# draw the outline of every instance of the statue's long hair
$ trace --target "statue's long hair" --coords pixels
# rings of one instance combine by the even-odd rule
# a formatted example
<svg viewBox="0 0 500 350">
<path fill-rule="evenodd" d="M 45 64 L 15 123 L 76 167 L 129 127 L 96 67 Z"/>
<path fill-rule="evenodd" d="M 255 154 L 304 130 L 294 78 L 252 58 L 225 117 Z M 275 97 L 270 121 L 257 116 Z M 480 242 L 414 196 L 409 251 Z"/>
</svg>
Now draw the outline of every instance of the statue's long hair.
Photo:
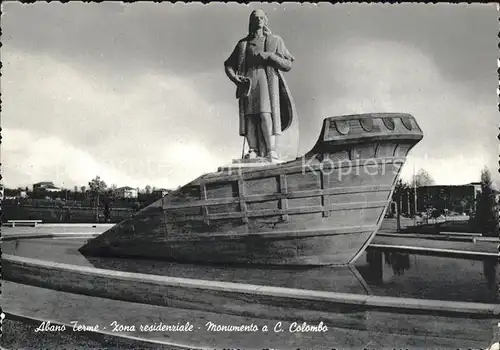
<svg viewBox="0 0 500 350">
<path fill-rule="evenodd" d="M 254 10 L 250 15 L 248 28 L 249 36 L 251 36 L 255 33 L 256 29 L 254 27 L 253 29 L 252 20 L 255 15 L 257 11 L 260 11 L 264 13 L 264 17 L 263 34 L 266 36 L 268 36 L 272 34 L 270 29 L 269 28 L 268 23 L 268 19 L 267 15 L 263 10 Z"/>
</svg>

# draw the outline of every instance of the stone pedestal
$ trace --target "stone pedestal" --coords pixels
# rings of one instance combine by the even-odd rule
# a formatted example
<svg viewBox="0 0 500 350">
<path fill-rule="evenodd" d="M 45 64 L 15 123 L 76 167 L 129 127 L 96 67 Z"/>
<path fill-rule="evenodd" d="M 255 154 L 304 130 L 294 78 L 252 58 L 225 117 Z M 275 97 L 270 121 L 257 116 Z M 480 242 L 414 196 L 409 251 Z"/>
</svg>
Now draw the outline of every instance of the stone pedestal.
<svg viewBox="0 0 500 350">
<path fill-rule="evenodd" d="M 267 158 L 258 157 L 253 159 L 234 159 L 231 164 L 225 165 L 218 168 L 218 171 L 228 171 L 241 169 L 246 168 L 255 168 L 259 167 L 272 166 L 284 163 L 286 161 Z"/>
</svg>

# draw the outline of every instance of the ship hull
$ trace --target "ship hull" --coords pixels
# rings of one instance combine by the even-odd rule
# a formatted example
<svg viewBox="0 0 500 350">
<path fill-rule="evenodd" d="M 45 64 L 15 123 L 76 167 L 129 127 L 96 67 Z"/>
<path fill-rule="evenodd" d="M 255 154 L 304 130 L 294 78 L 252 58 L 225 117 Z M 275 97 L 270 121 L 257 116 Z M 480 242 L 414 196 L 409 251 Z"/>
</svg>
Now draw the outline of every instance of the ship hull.
<svg viewBox="0 0 500 350">
<path fill-rule="evenodd" d="M 277 265 L 346 265 L 354 262 L 365 249 L 379 228 L 408 152 L 423 136 L 419 128 L 411 115 L 394 114 L 349 116 L 325 119 L 319 140 L 310 152 L 296 160 L 282 164 L 271 164 L 254 167 L 222 167 L 218 172 L 204 175 L 158 201 L 89 242 L 80 250 L 83 254 L 161 259 L 190 262 Z"/>
</svg>

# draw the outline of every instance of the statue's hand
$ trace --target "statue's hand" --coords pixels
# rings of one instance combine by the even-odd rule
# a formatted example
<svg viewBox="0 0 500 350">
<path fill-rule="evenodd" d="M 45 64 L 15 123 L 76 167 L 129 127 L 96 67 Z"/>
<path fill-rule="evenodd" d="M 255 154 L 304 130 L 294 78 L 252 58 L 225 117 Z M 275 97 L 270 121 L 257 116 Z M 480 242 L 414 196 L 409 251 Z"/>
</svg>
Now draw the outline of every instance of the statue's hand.
<svg viewBox="0 0 500 350">
<path fill-rule="evenodd" d="M 235 75 L 235 78 L 234 78 L 237 84 L 241 84 L 245 83 L 248 79 L 247 77 L 239 75 Z"/>
</svg>

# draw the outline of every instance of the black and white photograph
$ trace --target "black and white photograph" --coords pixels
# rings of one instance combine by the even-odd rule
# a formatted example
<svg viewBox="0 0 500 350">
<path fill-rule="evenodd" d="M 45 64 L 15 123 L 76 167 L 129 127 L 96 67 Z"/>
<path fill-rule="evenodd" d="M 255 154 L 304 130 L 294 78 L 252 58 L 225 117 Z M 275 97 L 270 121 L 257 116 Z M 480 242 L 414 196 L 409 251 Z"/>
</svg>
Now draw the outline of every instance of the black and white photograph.
<svg viewBox="0 0 500 350">
<path fill-rule="evenodd" d="M 497 3 L 285 3 L 57 2 L 4 1 L 1 10 L 1 164 L 0 191 L 1 217 L 1 349 L 197 349 L 202 350 L 465 349 L 500 350 L 500 229 L 499 8 Z"/>
</svg>

